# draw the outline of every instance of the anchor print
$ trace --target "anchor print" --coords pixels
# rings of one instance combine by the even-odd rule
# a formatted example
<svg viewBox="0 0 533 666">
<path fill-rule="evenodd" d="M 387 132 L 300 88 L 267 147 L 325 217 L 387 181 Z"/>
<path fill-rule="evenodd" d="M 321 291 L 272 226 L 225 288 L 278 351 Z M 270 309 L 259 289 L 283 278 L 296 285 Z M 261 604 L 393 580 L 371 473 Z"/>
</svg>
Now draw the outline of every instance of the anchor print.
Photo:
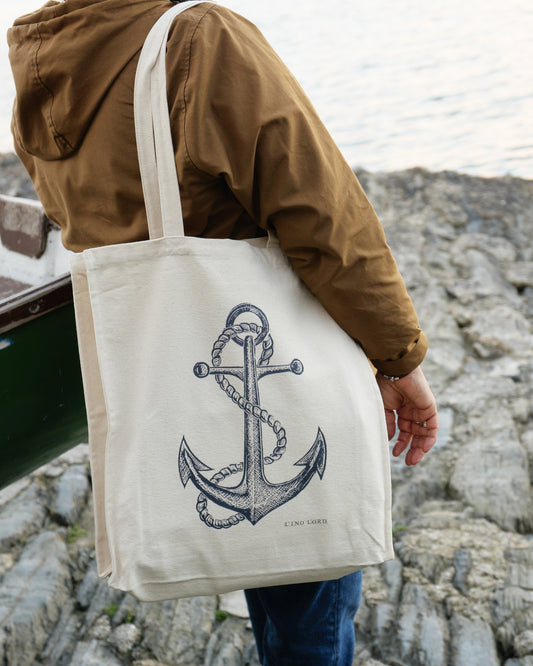
<svg viewBox="0 0 533 666">
<path fill-rule="evenodd" d="M 318 428 L 315 442 L 306 454 L 294 464 L 303 468 L 293 479 L 280 483 L 270 483 L 265 474 L 265 467 L 279 460 L 286 450 L 287 441 L 285 429 L 260 403 L 258 384 L 261 379 L 273 374 L 290 372 L 296 375 L 302 374 L 304 369 L 300 360 L 295 359 L 288 365 L 269 366 L 274 347 L 269 330 L 269 323 L 263 311 L 254 305 L 243 303 L 234 307 L 228 315 L 225 328 L 214 344 L 212 352 L 212 366 L 202 362 L 196 363 L 193 371 L 197 378 L 204 378 L 213 375 L 220 388 L 244 412 L 244 458 L 242 462 L 228 465 L 208 479 L 201 472 L 213 471 L 195 456 L 183 436 L 178 456 L 179 472 L 184 488 L 190 480 L 200 492 L 196 506 L 199 516 L 207 526 L 219 529 L 231 527 L 246 519 L 253 525 L 269 513 L 292 499 L 305 489 L 315 474 L 322 480 L 326 464 L 326 442 L 322 431 Z M 231 342 L 243 347 L 244 361 L 241 367 L 226 367 L 222 365 L 222 351 Z M 262 430 L 263 424 L 272 429 L 276 437 L 276 447 L 270 455 L 264 456 Z M 214 518 L 207 509 L 208 500 L 235 512 L 229 518 L 220 519 Z M 238 317 L 248 312 L 259 319 L 260 325 L 254 322 L 237 322 Z M 240 482 L 234 486 L 221 485 L 222 481 L 235 474 L 240 474 Z M 243 383 L 243 395 L 228 381 L 228 376 L 235 377 Z M 257 350 L 260 346 L 261 350 L 260 359 L 256 360 Z"/>
</svg>

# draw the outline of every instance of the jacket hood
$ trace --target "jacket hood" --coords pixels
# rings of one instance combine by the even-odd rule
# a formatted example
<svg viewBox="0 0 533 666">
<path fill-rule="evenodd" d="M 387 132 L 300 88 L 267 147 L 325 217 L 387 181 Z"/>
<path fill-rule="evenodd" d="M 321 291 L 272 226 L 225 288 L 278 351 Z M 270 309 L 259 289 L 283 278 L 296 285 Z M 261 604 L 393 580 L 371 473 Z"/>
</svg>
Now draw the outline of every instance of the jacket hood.
<svg viewBox="0 0 533 666">
<path fill-rule="evenodd" d="M 27 153 L 44 160 L 62 159 L 76 151 L 83 139 L 104 97 L 123 68 L 141 49 L 145 38 L 151 27 L 164 10 L 170 6 L 169 0 L 66 0 L 62 2 L 52 0 L 37 11 L 18 18 L 8 33 L 9 56 L 16 87 L 16 99 L 13 111 L 12 129 L 15 141 Z"/>
</svg>

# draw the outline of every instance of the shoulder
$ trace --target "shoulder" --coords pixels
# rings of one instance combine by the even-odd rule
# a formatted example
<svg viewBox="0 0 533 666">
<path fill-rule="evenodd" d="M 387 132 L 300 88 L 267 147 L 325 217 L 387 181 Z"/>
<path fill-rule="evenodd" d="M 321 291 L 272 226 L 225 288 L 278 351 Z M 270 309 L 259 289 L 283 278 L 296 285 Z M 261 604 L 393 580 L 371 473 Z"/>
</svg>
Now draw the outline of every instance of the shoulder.
<svg viewBox="0 0 533 666">
<path fill-rule="evenodd" d="M 197 45 L 215 50 L 232 49 L 241 52 L 253 50 L 272 50 L 258 28 L 246 18 L 223 6 L 212 2 L 202 2 L 179 15 L 172 25 L 169 37 L 169 49 L 180 48 L 187 46 Z"/>
<path fill-rule="evenodd" d="M 178 15 L 174 22 L 169 36 L 177 36 L 185 30 L 195 30 L 199 32 L 209 32 L 210 30 L 223 31 L 227 30 L 231 32 L 235 30 L 239 32 L 261 34 L 258 28 L 250 21 L 239 14 L 228 8 L 213 2 L 201 2 Z"/>
</svg>

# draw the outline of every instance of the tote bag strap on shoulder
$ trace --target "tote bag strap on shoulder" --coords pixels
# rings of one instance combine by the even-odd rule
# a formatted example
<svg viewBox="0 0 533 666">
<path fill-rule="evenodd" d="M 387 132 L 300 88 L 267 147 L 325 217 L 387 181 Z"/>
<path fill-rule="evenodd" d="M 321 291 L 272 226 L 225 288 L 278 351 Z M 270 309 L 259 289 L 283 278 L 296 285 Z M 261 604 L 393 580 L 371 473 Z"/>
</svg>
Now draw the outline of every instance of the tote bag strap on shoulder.
<svg viewBox="0 0 533 666">
<path fill-rule="evenodd" d="M 139 60 L 136 73 L 134 93 L 134 113 L 136 137 L 142 185 L 148 222 L 150 240 L 165 236 L 184 236 L 184 227 L 178 179 L 176 169 L 168 109 L 165 60 L 168 35 L 174 18 L 182 12 L 204 1 L 193 0 L 174 6 L 163 14 L 153 26 L 145 41 Z"/>
</svg>

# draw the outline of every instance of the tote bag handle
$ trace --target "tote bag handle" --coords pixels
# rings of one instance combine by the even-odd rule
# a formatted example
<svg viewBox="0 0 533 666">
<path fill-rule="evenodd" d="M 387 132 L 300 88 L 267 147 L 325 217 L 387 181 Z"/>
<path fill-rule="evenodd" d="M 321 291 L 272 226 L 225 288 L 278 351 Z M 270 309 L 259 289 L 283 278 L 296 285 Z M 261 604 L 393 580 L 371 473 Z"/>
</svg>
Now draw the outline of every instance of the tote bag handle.
<svg viewBox="0 0 533 666">
<path fill-rule="evenodd" d="M 164 13 L 153 26 L 146 39 L 139 58 L 135 79 L 134 94 L 134 115 L 136 138 L 141 178 L 149 231 L 150 240 L 166 236 L 184 236 L 184 228 L 181 201 L 170 124 L 167 95 L 166 68 L 165 60 L 168 36 L 174 18 L 182 12 L 204 1 L 193 0 L 176 5 Z"/>
</svg>

